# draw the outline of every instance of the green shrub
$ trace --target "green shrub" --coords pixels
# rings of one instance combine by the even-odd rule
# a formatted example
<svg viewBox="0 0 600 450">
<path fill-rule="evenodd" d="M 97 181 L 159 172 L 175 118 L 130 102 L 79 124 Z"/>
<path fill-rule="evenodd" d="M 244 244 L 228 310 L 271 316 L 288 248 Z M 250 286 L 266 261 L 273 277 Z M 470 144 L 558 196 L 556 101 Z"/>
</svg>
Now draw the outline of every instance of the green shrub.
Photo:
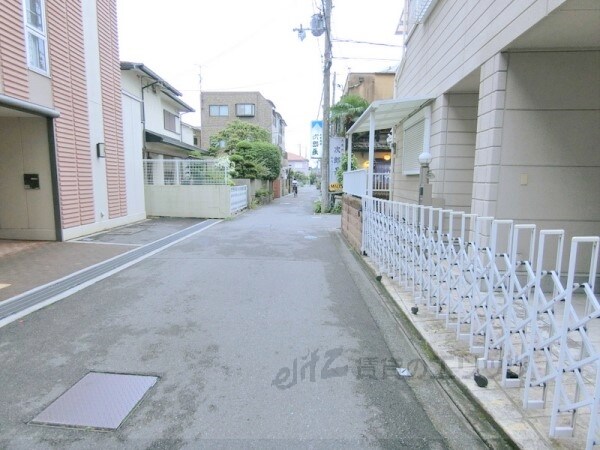
<svg viewBox="0 0 600 450">
<path fill-rule="evenodd" d="M 270 196 L 270 192 L 268 190 L 261 188 L 262 189 L 258 189 L 255 193 L 255 197 L 260 198 L 265 198 Z"/>
<path fill-rule="evenodd" d="M 313 208 L 314 213 L 328 213 L 331 211 L 327 208 L 323 209 L 322 206 L 321 200 L 316 200 Z"/>
<path fill-rule="evenodd" d="M 332 209 L 331 208 L 331 213 L 336 214 L 341 214 L 342 212 L 342 205 L 340 202 L 336 202 Z"/>
<path fill-rule="evenodd" d="M 314 213 L 320 213 L 321 211 L 321 202 L 320 200 L 316 200 L 314 203 L 313 209 Z"/>
</svg>

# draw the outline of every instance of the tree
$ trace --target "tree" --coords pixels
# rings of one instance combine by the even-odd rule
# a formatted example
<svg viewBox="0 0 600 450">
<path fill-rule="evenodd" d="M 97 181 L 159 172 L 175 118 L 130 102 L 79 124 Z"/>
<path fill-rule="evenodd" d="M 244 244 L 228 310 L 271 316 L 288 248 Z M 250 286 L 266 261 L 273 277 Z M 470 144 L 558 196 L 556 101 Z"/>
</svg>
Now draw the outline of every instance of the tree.
<svg viewBox="0 0 600 450">
<path fill-rule="evenodd" d="M 347 169 L 348 159 L 348 155 L 346 151 L 342 154 L 340 166 L 336 169 L 336 175 L 337 181 L 341 184 L 343 184 L 343 174 Z M 356 157 L 352 154 L 351 163 L 351 170 L 356 170 L 358 167 Z"/>
<path fill-rule="evenodd" d="M 352 125 L 364 112 L 368 108 L 369 104 L 365 99 L 355 94 L 349 94 L 341 97 L 341 98 L 331 109 L 331 117 L 336 125 L 336 131 L 338 136 L 344 136 L 346 132 Z"/>
<path fill-rule="evenodd" d="M 240 178 L 263 179 L 272 181 L 279 177 L 281 169 L 281 154 L 279 148 L 275 145 L 268 142 L 261 142 L 239 141 L 230 159 L 235 165 L 235 170 L 234 177 Z"/>
<path fill-rule="evenodd" d="M 341 97 L 340 101 L 331 108 L 331 113 L 332 119 L 336 125 L 336 131 L 339 136 L 345 136 L 346 133 L 355 122 L 369 107 L 369 103 L 363 98 L 358 95 L 353 94 L 349 94 Z M 343 183 L 343 173 L 347 170 L 348 160 L 347 152 L 344 152 L 341 159 L 341 163 L 336 172 L 337 181 L 341 184 Z M 357 161 L 353 154 L 351 161 L 351 170 L 357 169 Z M 357 138 L 365 134 L 359 133 Z"/>
<path fill-rule="evenodd" d="M 289 178 L 294 179 L 301 183 L 307 183 L 309 179 L 309 177 L 305 174 L 303 172 L 291 170 L 289 174 Z"/>
<path fill-rule="evenodd" d="M 279 147 L 273 144 L 266 142 L 251 142 L 253 160 L 267 169 L 265 179 L 272 181 L 276 179 L 280 176 L 281 168 L 281 153 Z"/>
<path fill-rule="evenodd" d="M 247 123 L 240 120 L 235 120 L 230 123 L 222 130 L 211 137 L 209 151 L 213 156 L 222 153 L 227 153 L 231 154 L 237 150 L 238 145 L 241 141 L 270 143 L 271 136 L 267 130 L 259 126 Z"/>
<path fill-rule="evenodd" d="M 222 130 L 212 136 L 208 155 L 215 156 L 225 154 L 229 155 L 229 159 L 234 165 L 233 178 L 239 178 L 261 179 L 273 181 L 280 176 L 281 166 L 281 152 L 278 146 L 271 143 L 271 137 L 269 131 L 259 126 L 247 123 L 240 120 L 235 120 L 230 123 Z"/>
</svg>

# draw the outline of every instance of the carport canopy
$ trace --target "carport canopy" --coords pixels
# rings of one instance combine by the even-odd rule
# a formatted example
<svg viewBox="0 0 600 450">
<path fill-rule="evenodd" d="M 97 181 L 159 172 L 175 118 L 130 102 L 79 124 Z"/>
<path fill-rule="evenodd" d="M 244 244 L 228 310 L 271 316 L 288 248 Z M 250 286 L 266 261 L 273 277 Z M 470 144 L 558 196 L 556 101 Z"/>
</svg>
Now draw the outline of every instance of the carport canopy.
<svg viewBox="0 0 600 450">
<path fill-rule="evenodd" d="M 413 98 L 405 98 L 386 100 L 380 100 L 372 102 L 365 112 L 360 116 L 347 132 L 348 135 L 360 132 L 370 131 L 370 120 L 372 114 L 375 124 L 375 129 L 383 129 L 390 128 L 402 121 L 415 112 L 419 110 L 434 99 L 426 97 L 415 97 Z"/>
<path fill-rule="evenodd" d="M 375 130 L 388 129 L 393 127 L 424 107 L 434 99 L 427 97 L 412 97 L 387 100 L 380 100 L 372 102 L 365 111 L 349 129 L 346 134 L 348 138 L 348 171 L 350 171 L 351 164 L 352 144 L 352 134 L 369 131 L 369 162 L 367 174 L 367 184 L 366 191 L 367 195 L 372 195 L 373 189 L 374 143 Z"/>
</svg>

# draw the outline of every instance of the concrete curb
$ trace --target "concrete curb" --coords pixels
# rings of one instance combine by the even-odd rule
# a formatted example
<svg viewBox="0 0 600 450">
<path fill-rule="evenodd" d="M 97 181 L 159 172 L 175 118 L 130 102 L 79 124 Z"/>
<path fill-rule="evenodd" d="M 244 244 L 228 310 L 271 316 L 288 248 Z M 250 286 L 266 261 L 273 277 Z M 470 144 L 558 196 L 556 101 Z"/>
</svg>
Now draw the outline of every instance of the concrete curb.
<svg viewBox="0 0 600 450">
<path fill-rule="evenodd" d="M 489 385 L 485 388 L 478 387 L 472 378 L 476 368 L 476 356 L 470 353 L 466 344 L 457 340 L 454 332 L 447 330 L 444 325 L 443 320 L 436 318 L 434 314 L 421 308 L 416 316 L 409 311 L 415 304 L 411 293 L 402 289 L 394 280 L 382 273 L 381 278 L 382 286 L 415 330 L 458 384 L 463 392 L 484 411 L 504 434 L 519 448 L 530 450 L 554 449 L 577 450 L 585 447 L 585 434 L 569 438 L 553 439 L 548 436 L 550 413 L 549 408 L 538 410 L 523 410 L 522 405 L 522 388 L 506 389 L 500 385 L 501 375 L 497 369 L 480 369 L 480 373 L 488 377 Z M 380 272 L 367 256 L 361 256 L 362 259 L 374 276 Z"/>
</svg>

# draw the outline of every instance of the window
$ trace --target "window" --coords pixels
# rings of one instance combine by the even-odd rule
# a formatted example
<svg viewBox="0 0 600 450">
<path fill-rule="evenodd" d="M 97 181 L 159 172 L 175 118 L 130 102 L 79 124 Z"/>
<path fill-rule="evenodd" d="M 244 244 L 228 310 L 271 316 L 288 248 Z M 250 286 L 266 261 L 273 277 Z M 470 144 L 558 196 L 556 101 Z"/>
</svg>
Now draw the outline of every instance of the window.
<svg viewBox="0 0 600 450">
<path fill-rule="evenodd" d="M 438 0 L 410 0 L 409 3 L 409 13 L 410 17 L 414 23 L 423 23 L 427 18 L 435 6 Z"/>
<path fill-rule="evenodd" d="M 177 133 L 178 132 L 179 118 L 178 116 L 166 110 L 164 110 L 164 126 L 165 130 L 166 130 Z"/>
<path fill-rule="evenodd" d="M 405 175 L 418 175 L 420 171 L 419 155 L 425 150 L 429 150 L 429 135 L 430 107 L 427 107 L 417 113 L 412 117 L 406 120 L 403 126 L 403 141 L 402 164 L 402 173 Z"/>
<path fill-rule="evenodd" d="M 404 10 L 402 13 L 401 20 L 398 28 L 398 32 L 402 32 L 404 35 L 405 43 L 409 39 L 417 24 L 424 23 L 436 5 L 439 0 L 406 0 Z"/>
<path fill-rule="evenodd" d="M 209 108 L 209 115 L 215 117 L 228 117 L 229 115 L 229 109 L 227 105 L 210 105 Z"/>
<path fill-rule="evenodd" d="M 236 104 L 236 116 L 239 117 L 254 117 L 255 115 L 255 105 L 253 104 Z"/>
<path fill-rule="evenodd" d="M 45 9 L 44 0 L 24 0 L 25 27 L 28 68 L 48 76 L 49 71 L 48 66 L 47 43 L 47 33 L 44 13 Z"/>
</svg>

